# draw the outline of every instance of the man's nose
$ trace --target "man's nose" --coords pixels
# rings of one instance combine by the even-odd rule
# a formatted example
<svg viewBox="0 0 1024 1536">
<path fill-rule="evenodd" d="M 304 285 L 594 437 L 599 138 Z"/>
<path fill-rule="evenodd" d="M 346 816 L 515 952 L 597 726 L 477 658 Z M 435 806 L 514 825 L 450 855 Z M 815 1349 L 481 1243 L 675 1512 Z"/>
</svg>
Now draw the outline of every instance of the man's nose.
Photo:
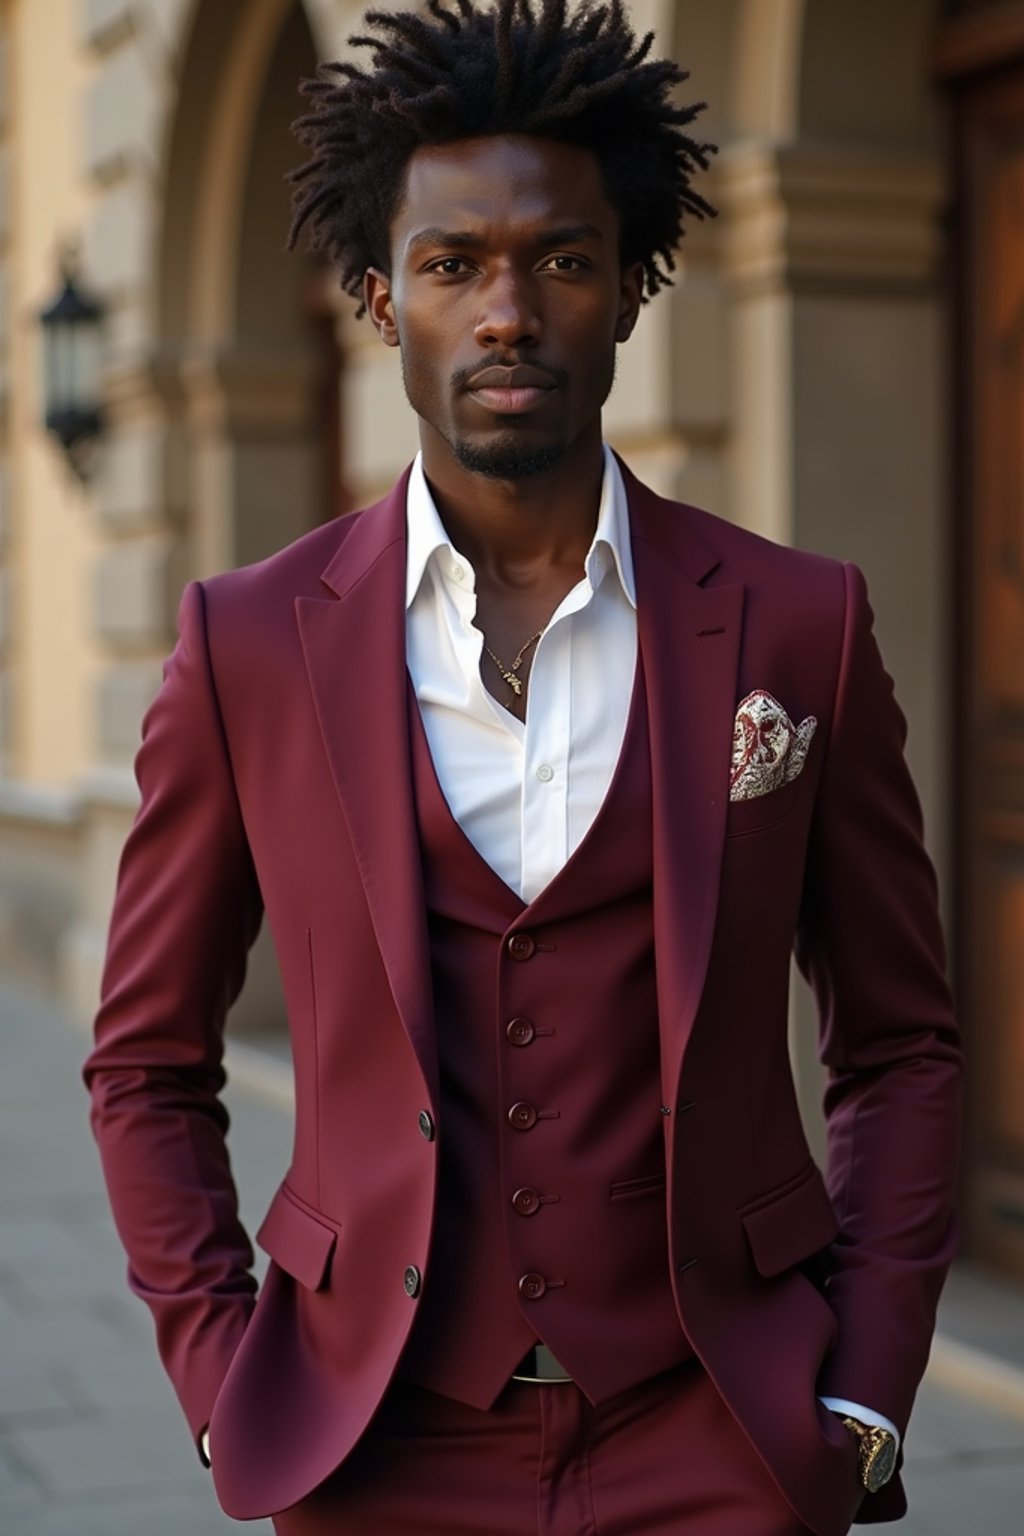
<svg viewBox="0 0 1024 1536">
<path fill-rule="evenodd" d="M 529 284 L 514 273 L 506 272 L 494 278 L 483 291 L 481 306 L 475 326 L 475 338 L 482 347 L 499 346 L 510 348 L 536 343 L 540 338 L 541 323 Z"/>
</svg>

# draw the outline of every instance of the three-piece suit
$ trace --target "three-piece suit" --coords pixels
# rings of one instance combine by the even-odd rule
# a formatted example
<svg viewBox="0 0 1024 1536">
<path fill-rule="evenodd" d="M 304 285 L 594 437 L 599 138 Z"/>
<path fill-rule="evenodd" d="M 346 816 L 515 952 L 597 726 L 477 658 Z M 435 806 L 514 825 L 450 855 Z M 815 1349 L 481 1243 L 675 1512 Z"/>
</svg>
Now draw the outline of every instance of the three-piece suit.
<svg viewBox="0 0 1024 1536">
<path fill-rule="evenodd" d="M 209 1422 L 216 1491 L 229 1514 L 246 1519 L 297 1505 L 352 1454 L 398 1383 L 487 1413 L 534 1341 L 547 1345 L 596 1409 L 688 1362 L 706 1378 L 799 1519 L 820 1536 L 839 1536 L 852 1519 L 892 1520 L 906 1507 L 899 1479 L 859 1504 L 848 1435 L 818 1394 L 870 1403 L 903 1430 L 926 1362 L 939 1290 L 951 1256 L 959 1055 L 946 984 L 933 873 L 922 847 L 919 809 L 902 754 L 905 727 L 875 645 L 863 578 L 854 567 L 787 549 L 651 492 L 626 472 L 639 652 L 622 756 L 592 829 L 557 877 L 529 903 L 512 893 L 467 841 L 440 791 L 407 673 L 405 639 L 405 477 L 379 505 L 320 527 L 265 562 L 187 587 L 163 687 L 147 714 L 137 770 L 143 800 L 122 863 L 89 1079 L 95 1127 L 134 1288 L 152 1307 L 162 1356 L 196 1439 Z M 221 1103 L 223 1025 L 264 913 L 280 965 L 295 1064 L 295 1151 L 256 1239 L 273 1261 L 257 1297 L 229 1168 Z M 829 1136 L 827 1180 L 811 1158 L 798 1111 L 788 1052 L 789 965 L 794 951 L 819 1003 Z M 763 776 L 787 719 L 788 771 Z"/>
</svg>

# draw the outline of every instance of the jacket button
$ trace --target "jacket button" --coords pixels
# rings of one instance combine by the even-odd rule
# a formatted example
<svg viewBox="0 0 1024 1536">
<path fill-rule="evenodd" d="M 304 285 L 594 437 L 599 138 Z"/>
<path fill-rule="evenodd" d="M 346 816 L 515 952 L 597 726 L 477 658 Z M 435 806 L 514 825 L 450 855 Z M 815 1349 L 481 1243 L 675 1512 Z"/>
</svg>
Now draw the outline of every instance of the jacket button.
<svg viewBox="0 0 1024 1536">
<path fill-rule="evenodd" d="M 518 1047 L 522 1047 L 531 1043 L 535 1036 L 535 1028 L 531 1021 L 518 1017 L 511 1020 L 506 1027 L 506 1036 L 511 1044 Z"/>
<path fill-rule="evenodd" d="M 424 1110 L 419 1112 L 418 1120 L 419 1130 L 426 1141 L 433 1141 L 435 1136 L 435 1127 L 433 1119 L 428 1111 Z"/>
<path fill-rule="evenodd" d="M 521 961 L 529 960 L 535 952 L 536 946 L 534 939 L 528 933 L 517 933 L 508 938 L 508 952 L 514 960 Z"/>
<path fill-rule="evenodd" d="M 522 1276 L 518 1282 L 518 1292 L 525 1300 L 533 1300 L 540 1299 L 544 1294 L 547 1288 L 547 1283 L 544 1277 L 537 1273 L 530 1272 Z"/>
<path fill-rule="evenodd" d="M 523 1188 L 516 1191 L 512 1198 L 512 1206 L 518 1214 L 525 1217 L 531 1216 L 539 1209 L 541 1202 L 540 1197 L 536 1190 L 529 1188 Z"/>
<path fill-rule="evenodd" d="M 538 1116 L 536 1108 L 526 1102 L 520 1101 L 513 1105 L 508 1112 L 508 1121 L 513 1128 L 519 1131 L 525 1131 L 531 1129 L 536 1123 Z"/>
<path fill-rule="evenodd" d="M 404 1270 L 403 1283 L 406 1294 L 411 1300 L 418 1296 L 421 1286 L 421 1273 L 417 1267 L 411 1265 Z"/>
</svg>

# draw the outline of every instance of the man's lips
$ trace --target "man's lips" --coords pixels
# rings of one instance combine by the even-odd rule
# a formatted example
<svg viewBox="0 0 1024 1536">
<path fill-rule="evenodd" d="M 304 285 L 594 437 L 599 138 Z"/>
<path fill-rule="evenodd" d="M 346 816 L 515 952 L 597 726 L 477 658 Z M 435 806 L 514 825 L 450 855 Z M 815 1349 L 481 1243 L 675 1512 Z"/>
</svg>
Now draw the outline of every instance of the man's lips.
<svg viewBox="0 0 1024 1536">
<path fill-rule="evenodd" d="M 527 365 L 517 365 L 513 367 L 491 366 L 474 375 L 467 386 L 469 392 L 480 404 L 500 414 L 519 414 L 534 410 L 544 404 L 557 385 L 555 379 L 543 370 Z"/>
</svg>

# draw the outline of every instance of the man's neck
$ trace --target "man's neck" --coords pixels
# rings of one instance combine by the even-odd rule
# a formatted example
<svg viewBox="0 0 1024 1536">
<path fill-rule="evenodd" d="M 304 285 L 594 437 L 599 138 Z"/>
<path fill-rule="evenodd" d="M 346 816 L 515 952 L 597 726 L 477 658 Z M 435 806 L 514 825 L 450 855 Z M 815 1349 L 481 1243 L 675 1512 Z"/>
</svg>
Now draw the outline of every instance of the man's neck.
<svg viewBox="0 0 1024 1536">
<path fill-rule="evenodd" d="M 572 445 L 562 462 L 549 472 L 519 480 L 500 480 L 467 470 L 457 463 L 447 444 L 429 432 L 422 433 L 424 471 L 444 526 L 455 547 L 470 561 L 479 576 L 518 586 L 547 566 L 582 566 L 593 539 L 599 511 L 604 465 L 600 428 L 585 441 Z"/>
</svg>

